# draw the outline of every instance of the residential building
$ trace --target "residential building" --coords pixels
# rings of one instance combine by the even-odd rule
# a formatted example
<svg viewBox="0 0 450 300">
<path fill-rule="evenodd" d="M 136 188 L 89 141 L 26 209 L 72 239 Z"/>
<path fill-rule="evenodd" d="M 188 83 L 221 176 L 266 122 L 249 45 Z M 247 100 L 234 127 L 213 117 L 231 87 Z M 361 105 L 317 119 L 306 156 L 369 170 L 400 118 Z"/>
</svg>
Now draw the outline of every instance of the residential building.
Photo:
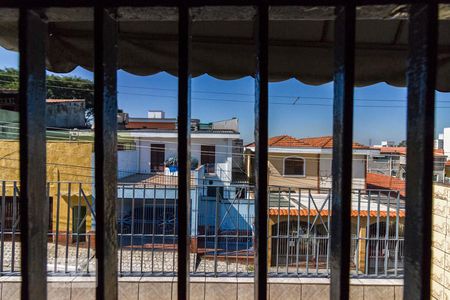
<svg viewBox="0 0 450 300">
<path fill-rule="evenodd" d="M 368 163 L 368 172 L 371 173 L 382 174 L 399 178 L 403 180 L 406 179 L 406 169 L 407 171 L 406 161 L 407 147 L 384 147 L 376 148 L 372 148 L 380 152 L 372 151 Z M 445 155 L 443 149 L 434 149 L 434 163 L 433 180 L 436 182 L 444 182 L 445 174 L 445 163 L 447 160 L 447 155 Z"/>
<path fill-rule="evenodd" d="M 376 189 L 389 190 L 398 191 L 402 198 L 406 197 L 406 181 L 398 178 L 387 175 L 375 173 L 367 173 L 366 180 L 367 189 Z"/>
<path fill-rule="evenodd" d="M 176 167 L 168 168 L 169 161 L 177 161 L 177 123 L 175 118 L 165 118 L 164 112 L 155 113 L 151 111 L 148 118 L 129 118 L 128 124 L 124 125 L 126 129 L 118 132 L 120 141 L 119 146 L 118 160 L 119 172 L 118 177 L 120 181 L 136 174 L 148 174 L 148 176 L 161 175 L 176 175 Z M 238 120 L 234 118 L 229 120 L 207 123 L 202 123 L 196 119 L 192 119 L 191 138 L 191 150 L 192 160 L 191 165 L 194 169 L 200 166 L 204 165 L 204 180 L 219 185 L 229 185 L 242 169 L 242 160 L 238 158 L 242 151 Z"/>
<path fill-rule="evenodd" d="M 444 143 L 444 135 L 445 134 L 441 133 L 439 135 L 438 133 L 438 138 L 434 140 L 434 149 L 443 149 Z"/>
<path fill-rule="evenodd" d="M 332 136 L 301 138 L 297 138 L 285 135 L 270 137 L 268 150 L 269 154 L 268 166 L 269 174 L 269 185 L 284 187 L 293 187 L 318 189 L 325 188 L 331 188 L 331 171 L 333 139 Z M 353 188 L 365 188 L 365 183 L 367 163 L 367 158 L 375 151 L 367 146 L 357 143 L 353 143 L 352 180 Z M 252 167 L 255 148 L 254 142 L 246 146 L 246 170 L 251 181 L 254 172 Z"/>
<path fill-rule="evenodd" d="M 62 128 L 72 129 L 73 128 L 86 128 L 86 120 L 85 111 L 86 113 L 85 100 L 83 99 L 47 99 L 46 106 L 46 113 L 47 127 Z"/>
<path fill-rule="evenodd" d="M 393 147 L 395 146 L 395 142 L 393 141 L 381 141 L 381 144 L 379 145 L 374 145 L 373 147 L 377 148 L 384 147 Z"/>
<path fill-rule="evenodd" d="M 284 191 L 274 187 L 269 197 L 268 244 L 268 260 L 269 266 L 276 267 L 283 265 L 305 267 L 311 259 L 315 268 L 324 268 L 327 263 L 327 254 L 329 250 L 331 198 L 331 191 L 302 189 L 293 186 L 290 190 Z M 351 225 L 349 233 L 352 237 L 351 250 L 351 260 L 352 268 L 367 274 L 375 274 L 379 272 L 388 272 L 397 267 L 403 268 L 403 245 L 405 209 L 404 196 L 397 190 L 379 186 L 376 190 L 357 189 L 353 190 L 349 200 L 351 204 Z M 390 243 L 380 243 L 380 236 L 389 237 Z"/>
<path fill-rule="evenodd" d="M 143 225 L 147 233 L 164 228 L 166 234 L 175 235 L 175 214 L 178 200 L 177 191 L 178 187 L 177 142 L 177 120 L 173 118 L 166 118 L 164 111 L 148 111 L 148 118 L 138 118 L 128 117 L 123 129 L 118 131 L 119 139 L 118 164 L 118 193 L 122 206 L 118 214 L 123 219 L 135 219 L 134 225 L 138 231 Z M 224 210 L 225 204 L 218 204 L 218 198 L 235 198 L 239 189 L 234 187 L 233 183 L 242 178 L 242 142 L 240 138 L 238 118 L 208 123 L 203 123 L 196 119 L 191 120 L 191 230 L 193 249 L 196 249 L 199 243 L 204 246 L 208 241 L 204 240 L 197 241 L 198 234 L 215 226 L 214 214 L 216 205 L 219 210 Z M 157 224 L 154 229 L 142 224 Z M 241 223 L 241 227 L 248 229 L 248 223 Z M 234 218 L 239 216 L 239 209 L 233 213 Z M 171 241 L 169 236 L 164 243 Z M 158 240 L 152 243 L 163 243 Z M 149 197 L 154 200 L 148 202 Z M 132 241 L 121 241 L 125 243 Z"/>
<path fill-rule="evenodd" d="M 53 238 L 62 242 L 74 232 L 78 232 L 83 235 L 92 230 L 93 220 L 92 206 L 93 202 L 93 142 L 87 141 L 80 141 L 52 139 L 48 139 L 46 143 L 46 154 L 47 160 L 46 165 L 47 189 L 50 213 L 49 220 L 49 231 L 54 233 Z M 7 209 L 5 211 L 6 228 L 11 231 L 12 225 L 20 219 L 19 209 L 20 205 L 19 158 L 19 141 L 11 139 L 0 139 L 0 177 L 0 181 L 3 185 L 1 188 Z M 20 228 L 20 224 L 15 226 Z"/>
<path fill-rule="evenodd" d="M 84 99 L 46 99 L 46 124 L 48 128 L 59 129 L 87 128 L 86 115 L 86 107 Z M 7 126 L 14 126 L 10 124 L 15 124 L 19 122 L 18 109 L 18 92 L 13 90 L 0 90 L 0 125 Z"/>
</svg>

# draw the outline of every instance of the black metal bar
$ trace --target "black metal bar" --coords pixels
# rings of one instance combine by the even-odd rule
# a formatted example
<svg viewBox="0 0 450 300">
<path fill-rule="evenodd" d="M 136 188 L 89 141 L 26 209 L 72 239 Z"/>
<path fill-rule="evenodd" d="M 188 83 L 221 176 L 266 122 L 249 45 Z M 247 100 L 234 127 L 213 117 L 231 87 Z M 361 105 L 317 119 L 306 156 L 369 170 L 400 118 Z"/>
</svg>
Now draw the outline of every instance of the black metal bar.
<svg viewBox="0 0 450 300">
<path fill-rule="evenodd" d="M 255 256 L 254 260 L 255 270 L 254 299 L 267 299 L 267 234 L 268 190 L 268 84 L 268 24 L 269 20 L 268 5 L 266 1 L 262 1 L 263 3 L 257 7 L 257 11 L 255 27 L 257 52 L 256 53 L 255 95 L 255 129 L 254 133 L 255 139 L 255 164 L 254 162 L 255 186 Z"/>
<path fill-rule="evenodd" d="M 431 234 L 432 212 L 433 141 L 434 137 L 436 65 L 438 30 L 438 4 L 412 4 L 409 13 L 409 51 L 407 76 L 408 88 L 407 131 L 407 163 L 408 169 L 406 180 L 406 195 L 407 193 L 405 228 L 405 250 L 404 299 L 430 299 Z"/>
<path fill-rule="evenodd" d="M 116 212 L 117 186 L 117 79 L 117 32 L 118 28 L 114 12 L 100 6 L 94 9 L 95 58 L 94 67 L 94 75 L 95 85 L 94 89 L 95 101 L 94 107 L 95 129 L 95 199 L 96 225 L 97 284 L 96 293 L 96 299 L 118 299 L 117 260 L 117 247 Z"/>
<path fill-rule="evenodd" d="M 355 1 L 349 0 L 346 5 L 336 7 L 335 34 L 335 55 L 334 86 L 333 131 L 332 189 L 331 248 L 330 266 L 331 274 L 330 299 L 348 299 L 349 291 L 350 248 L 351 244 L 350 216 L 351 204 L 352 169 L 353 111 L 354 65 L 355 21 L 356 10 Z"/>
<path fill-rule="evenodd" d="M 190 0 L 184 1 L 189 7 L 208 6 L 249 6 L 260 5 L 263 1 L 269 5 L 280 6 L 293 6 L 297 5 L 304 6 L 326 6 L 345 5 L 348 0 Z M 25 7 L 33 8 L 46 7 L 91 7 L 95 5 L 95 0 L 40 0 L 1 0 L 0 7 L 18 8 Z M 103 0 L 104 6 L 115 7 L 119 6 L 138 7 L 149 7 L 153 6 L 174 7 L 180 4 L 181 0 L 136 0 L 132 1 L 128 0 Z M 360 6 L 365 5 L 378 5 L 422 3 L 427 2 L 424 0 L 356 0 L 356 5 Z M 450 3 L 450 0 L 426 0 L 430 3 Z"/>
<path fill-rule="evenodd" d="M 191 85 L 190 62 L 191 34 L 190 30 L 191 24 L 190 12 L 186 2 L 182 0 L 178 8 L 179 12 L 178 29 L 178 118 L 178 176 L 178 203 L 177 207 L 178 223 L 178 255 L 177 259 L 178 273 L 177 293 L 178 299 L 189 299 L 189 277 L 190 255 L 190 155 L 191 151 L 190 146 L 191 118 Z"/>
<path fill-rule="evenodd" d="M 45 105 L 46 101 L 45 74 L 45 44 L 47 27 L 39 11 L 21 9 L 19 16 L 20 88 L 19 112 L 20 116 L 20 186 L 21 190 L 20 201 L 21 231 L 21 268 L 22 280 L 21 291 L 22 299 L 46 299 L 47 295 L 46 273 L 47 263 L 47 237 L 49 217 L 49 204 L 46 197 L 46 144 Z"/>
</svg>

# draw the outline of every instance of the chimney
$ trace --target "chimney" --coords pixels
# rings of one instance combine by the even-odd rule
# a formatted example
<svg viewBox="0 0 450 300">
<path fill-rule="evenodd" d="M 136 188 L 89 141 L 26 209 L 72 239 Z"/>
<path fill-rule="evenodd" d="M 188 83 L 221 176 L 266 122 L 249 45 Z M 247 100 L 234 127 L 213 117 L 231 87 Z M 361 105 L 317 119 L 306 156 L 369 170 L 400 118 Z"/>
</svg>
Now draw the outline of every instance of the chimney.
<svg viewBox="0 0 450 300">
<path fill-rule="evenodd" d="M 164 111 L 155 111 L 151 110 L 149 111 L 148 112 L 148 118 L 151 119 L 163 119 L 165 118 L 165 114 Z"/>
</svg>

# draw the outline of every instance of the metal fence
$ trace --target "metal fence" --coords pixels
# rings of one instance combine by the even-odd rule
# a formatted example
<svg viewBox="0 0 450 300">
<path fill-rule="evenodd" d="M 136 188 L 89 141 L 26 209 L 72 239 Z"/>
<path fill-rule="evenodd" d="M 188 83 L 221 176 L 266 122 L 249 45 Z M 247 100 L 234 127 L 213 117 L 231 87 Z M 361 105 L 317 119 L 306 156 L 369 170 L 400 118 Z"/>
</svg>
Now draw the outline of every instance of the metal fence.
<svg viewBox="0 0 450 300">
<path fill-rule="evenodd" d="M 355 82 L 355 47 L 356 5 L 409 4 L 408 60 L 406 73 L 408 89 L 407 142 L 408 148 L 407 171 L 408 218 L 405 227 L 405 299 L 424 299 L 430 297 L 431 225 L 432 167 L 436 79 L 437 73 L 438 3 L 447 1 L 380 0 L 326 1 L 210 1 L 206 0 L 192 1 L 82 1 L 72 0 L 61 3 L 51 0 L 27 1 L 3 0 L 0 7 L 19 8 L 18 36 L 20 60 L 20 177 L 23 202 L 21 208 L 23 250 L 21 254 L 23 269 L 21 290 L 23 298 L 45 299 L 47 290 L 45 274 L 47 217 L 45 190 L 45 81 L 46 44 L 48 33 L 45 12 L 36 9 L 58 5 L 68 7 L 94 7 L 94 16 L 95 140 L 96 235 L 98 274 L 96 294 L 97 299 L 115 299 L 118 294 L 117 268 L 114 218 L 116 187 L 117 165 L 117 52 L 118 18 L 108 7 L 175 5 L 178 9 L 178 109 L 179 199 L 189 200 L 190 120 L 191 78 L 190 59 L 192 38 L 190 6 L 256 5 L 255 28 L 256 65 L 255 72 L 255 195 L 256 202 L 255 211 L 255 299 L 265 299 L 267 295 L 267 219 L 263 217 L 267 212 L 268 183 L 267 178 L 268 137 L 269 25 L 269 5 L 335 5 L 334 60 L 333 166 L 333 218 L 331 226 L 331 281 L 330 294 L 333 299 L 347 299 L 349 294 L 348 270 L 351 241 L 347 235 L 350 226 L 349 203 L 344 201 L 351 193 L 352 167 L 353 89 Z M 182 233 L 178 242 L 177 295 L 181 300 L 189 296 L 189 243 L 187 232 Z M 180 230 L 189 230 L 190 201 L 179 201 L 178 222 Z"/>
<path fill-rule="evenodd" d="M 254 276 L 254 230 L 255 212 L 254 187 L 246 185 L 198 186 L 191 189 L 191 229 L 190 274 L 201 276 Z M 178 191 L 176 185 L 118 184 L 117 191 L 118 270 L 120 275 L 159 276 L 173 276 L 177 271 L 178 220 L 177 215 Z M 267 260 L 270 276 L 329 276 L 331 191 L 327 189 L 318 190 L 270 186 L 268 200 L 268 255 Z M 355 277 L 403 277 L 403 255 L 404 201 L 396 190 L 353 190 L 351 200 L 351 275 Z M 50 211 L 47 246 L 48 275 L 88 274 L 96 272 L 95 207 L 91 185 L 72 182 L 49 182 L 47 186 L 47 195 Z M 1 181 L 1 220 L 0 271 L 2 275 L 20 275 L 20 247 L 21 221 L 19 209 L 21 203 L 19 184 L 14 181 Z"/>
</svg>

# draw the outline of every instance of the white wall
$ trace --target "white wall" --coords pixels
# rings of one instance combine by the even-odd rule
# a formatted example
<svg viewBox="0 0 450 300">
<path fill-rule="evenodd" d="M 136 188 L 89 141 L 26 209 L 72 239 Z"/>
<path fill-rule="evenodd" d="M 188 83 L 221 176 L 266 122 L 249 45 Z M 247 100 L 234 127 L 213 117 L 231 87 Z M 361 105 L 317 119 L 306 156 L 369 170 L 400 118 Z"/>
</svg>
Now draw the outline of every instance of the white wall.
<svg viewBox="0 0 450 300">
<path fill-rule="evenodd" d="M 365 189 L 365 181 L 366 167 L 365 162 L 366 156 L 362 155 L 353 155 L 352 168 L 352 188 L 357 189 Z M 329 154 L 321 154 L 320 157 L 319 178 L 320 176 L 320 186 L 324 188 L 331 188 L 332 182 L 331 174 L 332 166 L 332 156 Z"/>
<path fill-rule="evenodd" d="M 202 166 L 201 157 L 201 145 L 216 145 L 216 150 L 215 161 L 222 171 L 223 177 L 221 175 L 220 179 L 229 181 L 231 179 L 232 161 L 232 140 L 224 138 L 191 138 L 191 151 L 192 157 L 197 159 Z M 154 138 L 140 138 L 140 140 L 137 144 L 138 154 L 137 152 L 138 166 L 138 172 L 143 173 L 150 173 L 151 149 L 151 144 L 165 144 L 165 159 L 172 157 L 177 156 L 177 138 L 164 138 L 156 137 Z M 228 173 L 223 174 L 223 169 Z"/>
<path fill-rule="evenodd" d="M 119 151 L 117 152 L 118 158 L 118 179 L 120 179 L 136 173 L 138 173 L 138 151 L 136 150 L 129 150 L 125 151 Z"/>
<path fill-rule="evenodd" d="M 443 142 L 444 155 L 447 155 L 447 160 L 450 160 L 450 127 L 448 128 L 444 128 L 444 144 Z"/>
</svg>

